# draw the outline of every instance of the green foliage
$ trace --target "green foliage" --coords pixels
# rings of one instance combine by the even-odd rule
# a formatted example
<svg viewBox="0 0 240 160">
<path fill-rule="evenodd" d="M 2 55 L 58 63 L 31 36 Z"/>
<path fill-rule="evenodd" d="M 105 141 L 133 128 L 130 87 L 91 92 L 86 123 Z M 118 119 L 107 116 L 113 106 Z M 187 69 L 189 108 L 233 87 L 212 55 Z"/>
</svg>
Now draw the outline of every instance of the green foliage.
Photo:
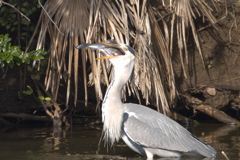
<svg viewBox="0 0 240 160">
<path fill-rule="evenodd" d="M 33 90 L 30 86 L 27 86 L 28 89 L 24 91 L 20 92 L 18 92 L 18 95 L 19 99 L 23 99 L 24 95 L 25 96 L 33 95 L 35 98 Z M 41 100 L 47 103 L 48 101 L 49 103 L 52 99 L 49 97 L 40 96 L 39 95 L 38 100 Z"/>
<path fill-rule="evenodd" d="M 11 38 L 9 38 L 8 34 L 4 34 L 6 35 L 0 35 L 0 67 L 4 67 L 7 64 L 9 64 L 11 68 L 12 66 L 13 68 L 14 64 L 20 65 L 23 64 L 29 64 L 31 61 L 36 60 L 36 61 L 39 60 L 44 59 L 44 55 L 46 55 L 46 52 L 42 50 L 34 50 L 27 53 L 25 53 L 21 50 L 19 46 L 12 46 L 11 42 Z"/>
<path fill-rule="evenodd" d="M 33 94 L 33 89 L 29 86 L 26 87 L 29 89 L 21 92 L 26 95 L 30 95 Z"/>
<path fill-rule="evenodd" d="M 11 42 L 10 44 L 11 38 L 9 38 L 7 34 L 5 35 L 0 35 L 0 67 L 4 67 L 7 62 L 12 68 L 14 66 L 14 62 L 13 57 L 19 57 L 22 53 L 22 52 L 18 46 L 11 46 Z M 17 63 L 18 65 L 18 62 Z"/>
<path fill-rule="evenodd" d="M 2 5 L 0 8 L 0 24 L 3 28 L 4 27 L 11 32 L 15 32 L 19 29 L 18 27 L 20 23 L 21 27 L 21 31 L 20 38 L 23 40 L 25 40 L 27 35 L 29 34 L 29 30 L 31 33 L 34 29 L 34 26 L 29 24 L 31 24 L 32 23 L 22 16 L 21 15 L 19 20 L 17 14 L 19 14 L 17 10 L 11 7 L 6 5 Z M 40 7 L 37 0 L 31 1 L 33 0 L 25 0 L 23 3 L 18 0 L 9 0 L 8 3 L 14 6 L 18 9 L 26 16 L 29 18 L 32 15 L 37 12 Z"/>
<path fill-rule="evenodd" d="M 19 92 L 21 91 L 18 92 L 18 97 L 20 100 L 24 99 L 24 96 L 34 95 L 33 90 L 28 84 L 27 87 L 28 89 L 24 91 Z"/>
<path fill-rule="evenodd" d="M 51 98 L 49 97 L 39 96 L 38 98 L 43 101 L 51 101 Z"/>
</svg>

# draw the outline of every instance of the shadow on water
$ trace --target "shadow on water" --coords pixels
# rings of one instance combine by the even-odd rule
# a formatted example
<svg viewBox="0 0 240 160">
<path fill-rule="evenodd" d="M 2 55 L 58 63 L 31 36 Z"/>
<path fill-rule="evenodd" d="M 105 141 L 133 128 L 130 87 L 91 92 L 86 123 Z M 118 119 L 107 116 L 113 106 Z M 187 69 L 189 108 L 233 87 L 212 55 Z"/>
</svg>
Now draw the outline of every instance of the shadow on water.
<svg viewBox="0 0 240 160">
<path fill-rule="evenodd" d="M 74 126 L 71 128 L 58 128 L 33 126 L 21 126 L 21 128 L 0 128 L 0 159 L 7 160 L 64 160 L 87 159 L 85 160 L 104 159 L 115 159 L 119 160 L 123 159 L 134 160 L 145 160 L 146 158 L 137 154 L 130 149 L 122 142 L 120 142 L 112 148 L 107 149 L 102 142 L 98 154 L 97 153 L 99 140 L 101 136 L 101 126 L 98 128 L 94 128 L 79 126 Z M 216 149 L 218 153 L 216 160 L 225 160 L 227 159 L 220 153 L 224 151 L 230 160 L 236 160 L 240 159 L 240 132 L 239 127 L 230 125 L 210 124 L 202 124 L 195 127 L 187 127 L 188 130 L 201 139 L 205 141 Z M 159 160 L 180 160 L 175 158 L 159 158 Z M 181 158 L 182 160 L 188 160 L 185 158 Z"/>
</svg>

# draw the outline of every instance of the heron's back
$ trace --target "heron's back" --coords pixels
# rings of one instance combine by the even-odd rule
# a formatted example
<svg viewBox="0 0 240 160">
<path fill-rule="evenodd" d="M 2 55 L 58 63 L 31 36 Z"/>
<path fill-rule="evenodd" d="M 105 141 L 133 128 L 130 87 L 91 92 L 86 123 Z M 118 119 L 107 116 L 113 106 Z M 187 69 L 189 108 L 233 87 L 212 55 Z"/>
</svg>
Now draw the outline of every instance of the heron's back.
<svg viewBox="0 0 240 160">
<path fill-rule="evenodd" d="M 159 149 L 164 150 L 182 153 L 194 153 L 202 155 L 206 157 L 215 157 L 216 151 L 209 145 L 200 140 L 195 137 L 188 131 L 183 127 L 173 120 L 166 116 L 144 106 L 135 104 L 128 103 L 124 104 L 124 108 L 123 129 L 124 133 L 136 144 L 145 148 Z"/>
</svg>

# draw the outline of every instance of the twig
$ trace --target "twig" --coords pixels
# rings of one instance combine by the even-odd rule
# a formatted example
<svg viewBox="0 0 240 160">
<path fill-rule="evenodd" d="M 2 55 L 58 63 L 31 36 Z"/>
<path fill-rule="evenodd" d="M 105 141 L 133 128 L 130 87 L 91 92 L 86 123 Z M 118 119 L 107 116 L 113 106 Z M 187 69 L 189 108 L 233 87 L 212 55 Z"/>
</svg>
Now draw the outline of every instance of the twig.
<svg viewBox="0 0 240 160">
<path fill-rule="evenodd" d="M 43 10 L 46 14 L 47 16 L 54 25 L 59 32 L 60 34 L 64 35 L 60 30 L 56 23 L 54 22 L 44 7 L 41 3 L 40 0 L 38 0 L 39 5 L 41 6 Z"/>
<path fill-rule="evenodd" d="M 0 1 L 0 6 L 1 8 L 2 4 L 8 5 L 9 6 L 16 10 L 20 15 L 29 21 L 31 20 L 26 16 L 18 9 L 14 6 L 6 2 Z"/>
<path fill-rule="evenodd" d="M 233 22 L 229 30 L 229 41 L 231 44 L 232 40 L 232 35 L 231 37 L 232 33 L 232 29 L 235 23 L 236 22 Z"/>
<path fill-rule="evenodd" d="M 212 24 L 209 24 L 205 26 L 198 29 L 197 32 L 199 32 L 207 28 L 212 26 Z M 214 24 L 215 24 L 222 20 L 226 18 L 228 16 L 224 16 L 222 17 L 215 22 Z"/>
</svg>

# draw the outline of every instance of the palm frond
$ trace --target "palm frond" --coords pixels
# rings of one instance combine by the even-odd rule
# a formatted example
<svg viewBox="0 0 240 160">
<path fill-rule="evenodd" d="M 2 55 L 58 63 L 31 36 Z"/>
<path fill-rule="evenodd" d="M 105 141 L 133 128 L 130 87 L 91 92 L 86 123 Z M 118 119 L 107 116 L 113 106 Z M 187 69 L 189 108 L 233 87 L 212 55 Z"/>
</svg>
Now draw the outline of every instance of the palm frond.
<svg viewBox="0 0 240 160">
<path fill-rule="evenodd" d="M 77 46 L 80 42 L 78 37 L 83 37 L 83 33 L 86 29 L 88 25 L 88 21 L 89 5 L 86 1 L 82 1 L 72 0 L 71 3 L 61 0 L 50 0 L 45 3 L 44 8 L 46 12 L 43 11 L 39 20 L 42 22 L 39 35 L 37 49 L 41 48 L 45 48 L 46 40 L 46 35 L 48 34 L 50 38 L 50 55 L 48 65 L 46 72 L 46 76 L 45 80 L 46 90 L 51 89 L 51 93 L 53 94 L 55 100 L 57 100 L 58 92 L 61 79 L 64 79 L 67 84 L 66 101 L 66 105 L 68 104 L 70 93 L 71 83 L 71 79 L 74 75 L 75 94 L 74 103 L 76 104 L 77 99 L 78 83 L 78 68 L 79 64 L 78 59 L 78 51 L 74 50 L 74 46 Z M 51 22 L 48 16 L 50 16 L 54 21 L 57 26 L 61 32 L 59 32 L 55 25 Z M 84 82 L 86 85 L 86 75 L 84 71 Z M 67 56 L 68 61 L 65 60 Z"/>
<path fill-rule="evenodd" d="M 212 10 L 204 0 L 181 0 L 179 1 L 172 1 L 172 2 L 171 6 L 174 11 L 172 15 L 172 20 L 173 24 L 172 25 L 173 27 L 175 22 L 176 24 L 176 28 L 178 43 L 178 47 L 180 55 L 181 64 L 183 69 L 185 79 L 186 77 L 187 79 L 186 69 L 185 71 L 184 63 L 188 63 L 188 58 L 187 39 L 186 41 L 187 34 L 186 30 L 190 27 L 192 32 L 193 38 L 203 63 L 203 67 L 205 68 L 205 65 L 202 52 L 201 47 L 199 40 L 197 31 L 193 20 L 197 18 L 196 14 L 198 14 L 198 17 L 207 17 L 208 21 L 214 26 L 214 25 L 216 21 L 215 17 L 213 16 L 211 12 Z M 174 31 L 171 32 L 174 33 Z"/>
<path fill-rule="evenodd" d="M 147 104 L 151 103 L 158 106 L 158 110 L 166 113 L 175 101 L 177 93 L 175 85 L 174 73 L 172 63 L 173 40 L 175 35 L 177 35 L 178 43 L 178 47 L 181 59 L 181 63 L 186 77 L 186 72 L 184 67 L 184 63 L 188 62 L 187 37 L 187 29 L 190 28 L 200 55 L 203 58 L 194 21 L 197 16 L 206 17 L 214 26 L 215 18 L 211 13 L 211 9 L 204 0 L 182 0 L 168 1 L 170 8 L 165 8 L 171 19 L 170 27 L 161 14 L 150 5 L 147 5 L 148 0 L 138 0 L 130 1 L 116 0 L 112 1 L 106 0 L 92 1 L 84 0 L 49 0 L 44 4 L 44 9 L 39 20 L 41 22 L 40 33 L 38 41 L 37 49 L 45 49 L 48 34 L 50 40 L 49 45 L 49 58 L 45 81 L 46 89 L 51 91 L 55 99 L 57 101 L 60 82 L 66 81 L 66 105 L 68 105 L 70 96 L 74 94 L 74 103 L 76 106 L 79 87 L 84 91 L 86 104 L 88 100 L 87 88 L 87 84 L 92 85 L 94 84 L 97 101 L 103 98 L 101 83 L 108 85 L 112 74 L 112 69 L 110 63 L 106 61 L 96 61 L 95 59 L 100 54 L 92 54 L 92 51 L 88 49 L 79 51 L 73 48 L 81 43 L 90 43 L 97 42 L 108 39 L 113 39 L 119 43 L 124 43 L 129 44 L 134 47 L 136 57 L 135 68 L 132 79 L 124 89 L 123 95 L 123 99 L 126 99 L 127 95 L 135 95 L 140 100 L 140 90 Z M 82 72 L 83 85 L 79 86 L 79 66 L 81 66 Z M 92 72 L 88 78 L 86 62 L 90 62 Z M 156 20 L 156 16 L 161 16 L 161 22 Z M 49 17 L 55 22 L 53 23 L 49 18 Z M 81 55 L 77 54 L 81 51 Z M 161 28 L 158 24 L 161 23 Z"/>
</svg>

